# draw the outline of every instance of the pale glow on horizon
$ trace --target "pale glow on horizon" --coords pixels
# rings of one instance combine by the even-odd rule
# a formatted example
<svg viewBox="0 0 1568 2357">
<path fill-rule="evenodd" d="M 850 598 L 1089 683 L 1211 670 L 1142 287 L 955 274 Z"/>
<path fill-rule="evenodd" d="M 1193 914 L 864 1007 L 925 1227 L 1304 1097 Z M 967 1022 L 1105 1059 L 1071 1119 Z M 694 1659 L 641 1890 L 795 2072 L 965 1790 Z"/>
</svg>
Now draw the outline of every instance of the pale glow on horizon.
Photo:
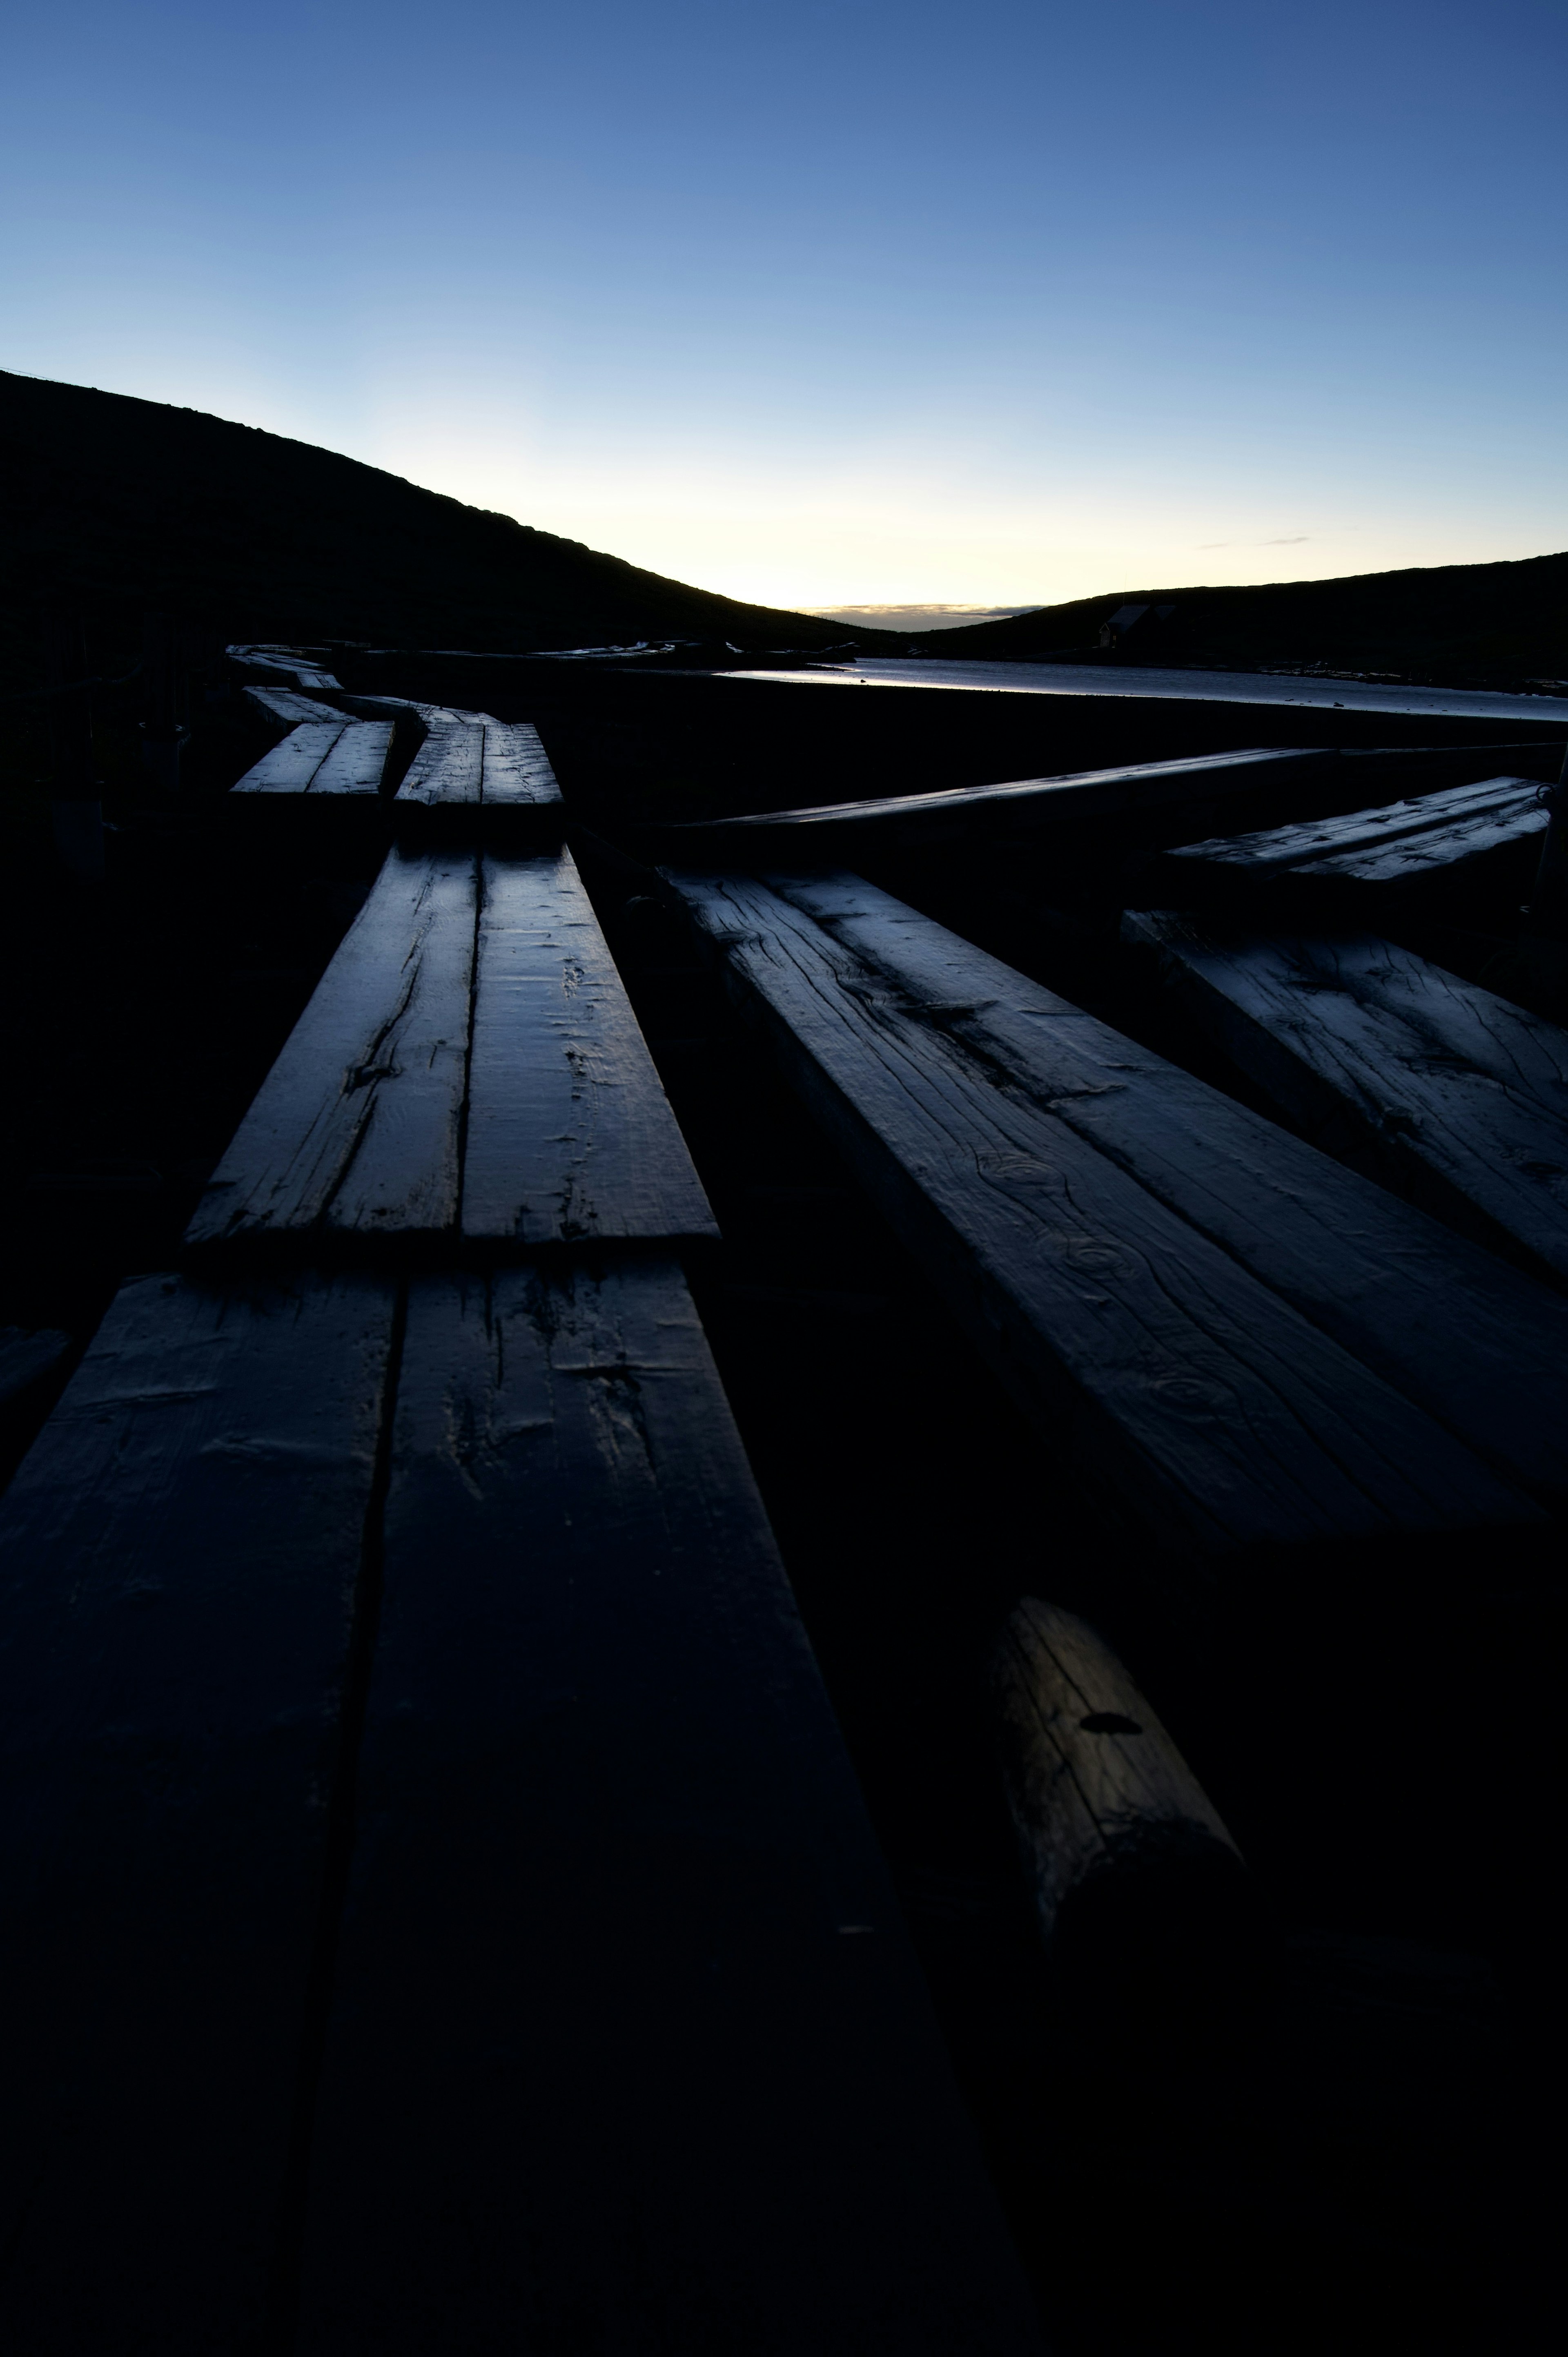
<svg viewBox="0 0 1568 2357">
<path fill-rule="evenodd" d="M 1058 0 L 978 0 L 960 41 L 936 0 L 808 0 L 804 17 L 681 0 L 657 15 L 611 0 L 588 16 L 519 1 L 274 0 L 264 41 L 238 7 L 177 0 L 139 12 L 102 0 L 60 0 L 16 23 L 0 102 L 0 365 L 205 411 L 332 449 L 698 587 L 786 609 L 932 604 L 1032 608 L 1080 597 L 1529 557 L 1568 545 L 1568 310 L 1561 304 L 1559 101 L 1568 17 L 1544 0 L 1324 0 L 1312 21 L 1230 0 L 1127 0 L 1111 21 Z"/>
</svg>

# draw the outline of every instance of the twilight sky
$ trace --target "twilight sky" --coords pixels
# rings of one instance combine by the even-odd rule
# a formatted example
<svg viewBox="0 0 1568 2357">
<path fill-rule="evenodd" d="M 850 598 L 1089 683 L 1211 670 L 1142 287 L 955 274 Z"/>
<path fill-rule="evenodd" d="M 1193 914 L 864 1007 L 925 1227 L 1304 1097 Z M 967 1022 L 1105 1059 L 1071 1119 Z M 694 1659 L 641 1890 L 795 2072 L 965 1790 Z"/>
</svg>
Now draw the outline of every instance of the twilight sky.
<svg viewBox="0 0 1568 2357">
<path fill-rule="evenodd" d="M 10 0 L 0 82 L 0 366 L 199 408 L 323 445 L 712 589 L 790 607 L 925 601 L 1018 605 L 1135 587 L 1287 578 L 1536 554 L 1568 546 L 1567 9 L 1563 0 L 800 0 L 789 10 L 701 0 L 539 6 L 527 0 Z"/>
</svg>

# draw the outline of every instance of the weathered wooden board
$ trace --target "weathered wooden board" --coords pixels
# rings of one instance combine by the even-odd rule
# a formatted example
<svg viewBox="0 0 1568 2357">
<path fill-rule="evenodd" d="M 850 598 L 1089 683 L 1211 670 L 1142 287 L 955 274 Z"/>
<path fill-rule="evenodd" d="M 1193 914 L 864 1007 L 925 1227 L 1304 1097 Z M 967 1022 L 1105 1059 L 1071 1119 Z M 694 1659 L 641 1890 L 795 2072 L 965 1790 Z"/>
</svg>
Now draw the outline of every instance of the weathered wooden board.
<svg viewBox="0 0 1568 2357">
<path fill-rule="evenodd" d="M 562 815 L 561 791 L 540 737 L 532 724 L 501 722 L 486 714 L 389 697 L 349 697 L 345 700 L 360 713 L 415 716 L 425 730 L 424 739 L 399 790 L 395 803 L 402 821 L 447 824 L 482 813 L 481 833 L 516 822 L 534 828 Z"/>
<path fill-rule="evenodd" d="M 336 714 L 330 722 L 302 723 L 237 782 L 232 791 L 243 794 L 379 797 L 381 783 L 392 741 L 392 723 L 352 720 Z"/>
<path fill-rule="evenodd" d="M 470 1239 L 539 1244 L 584 1239 L 716 1236 L 713 1215 L 569 851 L 530 858 L 485 858 L 462 1196 L 462 1232 Z"/>
<path fill-rule="evenodd" d="M 487 808 L 539 808 L 561 802 L 560 788 L 536 729 L 530 723 L 503 723 L 486 716 L 481 802 Z"/>
<path fill-rule="evenodd" d="M 204 1192 L 186 1238 L 192 1247 L 305 1237 L 322 1229 L 362 1238 L 453 1229 L 459 1198 L 461 1114 L 466 1094 L 477 901 L 473 854 L 393 852 Z"/>
<path fill-rule="evenodd" d="M 395 797 L 400 805 L 476 804 L 479 802 L 484 760 L 485 726 L 483 716 L 436 706 L 421 706 L 427 734 Z"/>
<path fill-rule="evenodd" d="M 1419 1404 L 1511 1480 L 1558 1501 L 1568 1490 L 1568 1305 L 1530 1278 L 1328 1156 L 855 877 L 775 880 L 775 888 L 875 973 L 914 1019 L 953 1038 L 1089 1141 L 1352 1353 Z"/>
<path fill-rule="evenodd" d="M 392 1289 L 361 1277 L 233 1294 L 154 1275 L 125 1286 L 0 1508 L 0 1850 L 5 2037 L 0 2042 L 0 2224 L 8 2255 L 0 2287 L 0 2339 L 15 2352 L 142 2350 L 183 2357 L 261 2346 L 331 1867 L 346 1678 L 394 1318 Z"/>
<path fill-rule="evenodd" d="M 714 1219 L 569 852 L 483 858 L 474 851 L 394 851 L 206 1189 L 187 1235 L 192 1247 L 254 1246 L 264 1242 L 408 1244 L 457 1232 L 492 1245 L 531 1246 L 590 1238 L 649 1241 L 715 1235 Z"/>
<path fill-rule="evenodd" d="M 378 1643 L 359 1778 L 360 1805 L 313 2144 L 298 2349 L 303 2352 L 619 2349 L 720 2357 L 753 2350 L 931 2357 L 1037 2351 L 1038 2334 L 980 2168 L 852 1776 L 691 1299 L 673 1265 L 639 1259 L 603 1270 L 413 1279 L 386 1502 Z"/>
<path fill-rule="evenodd" d="M 1255 892 L 1266 883 L 1275 898 L 1292 889 L 1384 888 L 1439 884 L 1463 886 L 1511 847 L 1523 858 L 1523 846 L 1544 831 L 1548 819 L 1533 781 L 1511 777 L 1493 779 L 1333 818 L 1176 847 L 1151 859 L 1138 884 L 1139 901 L 1157 907 Z"/>
<path fill-rule="evenodd" d="M 1207 1979 L 1210 1998 L 1252 1976 L 1262 1943 L 1240 1857 L 1217 1812 L 1149 1704 L 1104 1640 L 1080 1618 L 1040 1598 L 1027 1596 L 1007 1619 L 992 1669 L 1007 1798 L 1032 1883 L 1042 1935 L 1058 1963 L 1126 1997 L 1132 1982 L 1168 1994 L 1172 1984 Z"/>
<path fill-rule="evenodd" d="M 332 673 L 310 662 L 296 648 L 261 645 L 230 645 L 225 651 L 237 667 L 257 679 L 281 683 L 306 695 L 313 691 L 331 693 L 339 691 L 339 683 Z"/>
<path fill-rule="evenodd" d="M 289 688 L 246 684 L 243 693 L 246 702 L 260 713 L 290 727 L 307 722 L 342 722 L 346 715 L 333 707 L 317 701 Z"/>
<path fill-rule="evenodd" d="M 938 792 L 904 795 L 660 827 L 655 831 L 670 856 L 683 864 L 804 866 L 902 850 L 1112 833 L 1130 843 L 1181 840 L 1170 831 L 1184 813 L 1226 804 L 1240 795 L 1285 801 L 1309 812 L 1362 807 L 1380 789 L 1408 778 L 1430 785 L 1478 775 L 1496 748 L 1345 750 L 1258 748 Z"/>
<path fill-rule="evenodd" d="M 1062 1432 L 1114 1512 L 1131 1512 L 1162 1545 L 1212 1555 L 1254 1545 L 1292 1546 L 1455 1527 L 1537 1523 L 1540 1511 L 1431 1417 L 1313 1324 L 1049 1107 L 1008 1083 L 991 1060 L 909 1011 L 898 988 L 804 911 L 753 878 L 682 874 L 671 878 L 703 928 L 725 949 L 727 968 L 811 1104 L 1024 1407 Z"/>
<path fill-rule="evenodd" d="M 1127 917 L 1127 938 L 1157 951 L 1165 980 L 1193 1017 L 1300 1131 L 1450 1222 L 1557 1281 L 1568 1280 L 1568 1033 L 1391 943 L 1368 936 L 1259 937 L 1244 931 L 1223 932 L 1166 913 Z"/>
</svg>

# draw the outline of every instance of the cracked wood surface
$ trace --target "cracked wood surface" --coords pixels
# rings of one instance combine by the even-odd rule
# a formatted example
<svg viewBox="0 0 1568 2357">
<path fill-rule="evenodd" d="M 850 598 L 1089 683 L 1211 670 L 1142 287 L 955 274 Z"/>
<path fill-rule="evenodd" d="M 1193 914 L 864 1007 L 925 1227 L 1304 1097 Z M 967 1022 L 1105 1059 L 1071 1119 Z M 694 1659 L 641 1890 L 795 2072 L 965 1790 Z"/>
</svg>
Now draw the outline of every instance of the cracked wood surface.
<svg viewBox="0 0 1568 2357">
<path fill-rule="evenodd" d="M 1026 1408 L 1066 1430 L 1107 1498 L 1166 1543 L 1207 1553 L 1488 1524 L 1538 1524 L 1541 1511 L 1427 1414 L 1289 1304 L 1052 1108 L 1012 1083 L 1004 1066 L 909 1006 L 901 985 L 801 907 L 757 878 L 674 873 L 671 877 L 779 1051 L 785 1067 L 912 1250 Z M 900 909 L 897 920 L 911 932 L 925 921 Z"/>
<path fill-rule="evenodd" d="M 914 1018 L 950 1036 L 1062 1120 L 1310 1319 L 1515 1480 L 1548 1497 L 1568 1491 L 1568 1305 L 1520 1272 L 1278 1125 L 855 877 L 776 880 L 778 889 L 894 985 Z"/>
<path fill-rule="evenodd" d="M 1412 883 L 1466 880 L 1483 863 L 1544 832 L 1548 818 L 1530 779 L 1498 777 L 1324 820 L 1178 846 L 1153 859 L 1140 882 L 1140 892 L 1179 904 L 1185 899 L 1272 887 L 1393 887 Z"/>
<path fill-rule="evenodd" d="M 502 722 L 486 714 L 392 697 L 347 697 L 355 711 L 377 714 L 410 713 L 418 716 L 427 733 L 394 799 L 403 813 L 478 810 L 520 813 L 558 810 L 562 800 L 559 786 L 536 728 L 528 722 Z"/>
<path fill-rule="evenodd" d="M 378 796 L 392 741 L 392 723 L 386 721 L 350 720 L 336 714 L 330 721 L 308 721 L 301 724 L 239 780 L 231 791 L 242 794 Z"/>
<path fill-rule="evenodd" d="M 247 684 L 242 689 L 245 701 L 259 712 L 291 727 L 306 722 L 333 722 L 341 724 L 346 716 L 340 711 L 289 688 Z"/>
<path fill-rule="evenodd" d="M 1568 1033 L 1392 943 L 1369 936 L 1265 937 L 1209 928 L 1165 913 L 1127 917 L 1127 937 L 1153 948 L 1181 1005 L 1295 1126 L 1326 1149 L 1361 1168 L 1444 1220 L 1560 1283 L 1568 1280 Z"/>
<path fill-rule="evenodd" d="M 263 2310 L 294 2115 L 301 2035 L 316 1952 L 350 1628 L 392 1330 L 392 1288 L 358 1276 L 216 1294 L 189 1280 L 149 1275 L 125 1286 L 0 1507 L 0 1875 L 6 1893 L 5 2004 L 26 2033 L 5 2040 L 0 2118 L 0 2224 L 10 2256 L 0 2289 L 0 2332 L 11 2351 L 156 2349 L 169 2357 L 247 2346 Z"/>
<path fill-rule="evenodd" d="M 529 860 L 485 858 L 461 1214 L 465 1237 L 538 1245 L 558 1241 L 717 1235 L 713 1215 L 571 855 L 565 851 Z"/>
<path fill-rule="evenodd" d="M 701 1186 L 569 852 L 522 857 L 394 850 L 204 1193 L 187 1236 L 193 1247 L 331 1236 L 341 1243 L 455 1236 L 531 1246 L 589 1238 L 642 1241 L 716 1233 Z"/>
<path fill-rule="evenodd" d="M 674 824 L 651 829 L 675 862 L 709 866 L 839 865 L 854 857 L 951 844 L 957 848 L 1090 833 L 1138 844 L 1177 841 L 1183 811 L 1189 825 L 1212 808 L 1217 823 L 1234 796 L 1246 795 L 1283 809 L 1354 809 L 1395 780 L 1471 780 L 1500 748 L 1520 754 L 1517 748 L 1264 748 L 950 790 Z M 1537 748 L 1522 748 L 1521 768 L 1528 769 Z"/>
<path fill-rule="evenodd" d="M 456 1224 L 460 1184 L 459 1134 L 466 1091 L 477 898 L 473 853 L 409 854 L 394 849 L 211 1178 L 186 1234 L 192 1246 L 327 1231 L 362 1236 L 451 1230 Z"/>
<path fill-rule="evenodd" d="M 384 1576 L 359 1782 L 363 1807 L 344 1914 L 312 2158 L 299 2349 L 317 2357 L 360 2349 L 654 2347 L 709 2357 L 766 2346 L 858 2357 L 874 2346 L 917 2353 L 1036 2352 L 1039 2344 L 851 1770 L 703 1332 L 678 1266 L 639 1260 L 412 1281 L 385 1512 Z"/>
</svg>

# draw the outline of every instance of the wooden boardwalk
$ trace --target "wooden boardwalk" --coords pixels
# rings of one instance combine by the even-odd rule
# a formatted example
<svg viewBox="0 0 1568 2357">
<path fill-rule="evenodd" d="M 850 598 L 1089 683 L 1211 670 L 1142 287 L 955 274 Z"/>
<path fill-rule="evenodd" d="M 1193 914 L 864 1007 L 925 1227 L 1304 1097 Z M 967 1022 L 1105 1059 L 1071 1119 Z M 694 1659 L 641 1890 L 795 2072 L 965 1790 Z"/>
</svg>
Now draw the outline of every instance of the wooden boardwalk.
<svg viewBox="0 0 1568 2357">
<path fill-rule="evenodd" d="M 1083 2036 L 1117 2051 L 1122 2101 L 1157 2023 L 1253 2013 L 1275 1981 L 1279 1876 L 1423 1898 L 1502 1789 L 1455 1747 L 1452 1692 L 1555 1562 L 1568 1488 L 1568 1039 L 1382 934 L 1294 921 L 1296 906 L 1402 909 L 1436 890 L 1464 911 L 1529 856 L 1544 813 L 1492 748 L 1262 748 L 573 840 L 550 757 L 529 722 L 345 689 L 307 648 L 231 648 L 247 703 L 283 739 L 237 783 L 230 808 L 289 812 L 289 855 L 349 823 L 385 857 L 204 1190 L 176 1262 L 126 1281 L 0 1505 L 0 1857 L 10 2040 L 0 2043 L 0 2329 L 8 2350 L 428 2355 L 446 2349 L 808 2357 L 1038 2357 L 1061 2229 L 1028 2212 L 1045 2171 L 1037 2086 Z M 1008 2048 L 1004 2218 L 974 2133 L 974 2047 L 955 2083 L 939 1943 L 912 1944 L 746 1449 L 788 1543 L 839 1508 L 811 1460 L 785 1480 L 725 1337 L 768 1286 L 734 1282 L 721 1135 L 743 1077 L 725 1053 L 781 1072 L 832 1167 L 820 1187 L 759 1161 L 746 1186 L 779 1206 L 814 1352 L 779 1378 L 897 1386 L 885 1312 L 848 1240 L 824 1283 L 810 1225 L 858 1212 L 1022 1466 L 1015 1566 L 967 1493 L 950 1583 L 1007 1598 L 976 1620 L 972 1764 L 1020 1859 L 1009 1938 L 1035 1943 L 988 2036 Z M 988 953 L 914 905 L 951 856 L 1004 892 L 1014 873 L 1133 901 L 1096 948 L 1168 1055 Z M 892 1560 L 875 1636 L 823 1651 L 854 1749 L 855 1643 L 903 1662 L 901 1618 L 929 1567 Z M 713 1030 L 641 1026 L 663 989 L 712 997 Z M 609 937 L 677 940 L 628 992 Z M 679 1077 L 722 1042 L 704 1133 Z M 867 1786 L 908 1894 L 893 1807 L 873 1756 Z M 844 866 L 863 856 L 914 880 L 899 898 Z"/>
<path fill-rule="evenodd" d="M 1031 2352 L 1042 2344 L 677 1254 L 713 1221 L 567 853 L 505 860 L 465 852 L 394 853 L 241 1133 L 194 1227 L 191 1266 L 128 1284 L 5 1499 L 0 1857 L 9 1898 L 8 1994 L 29 2035 L 9 2050 L 0 2203 L 12 2256 L 0 2300 L 8 2348 L 309 2349 L 642 2348 Z M 290 1249 L 258 1269 L 256 1236 Z"/>
<path fill-rule="evenodd" d="M 1160 1548 L 1210 1556 L 1259 1548 L 1316 1551 L 1451 1530 L 1536 1526 L 1539 1492 L 1562 1495 L 1568 1456 L 1560 1434 L 1568 1329 L 1547 1300 L 1350 1175 L 856 878 L 721 877 L 672 872 L 672 880 L 812 1107 L 1021 1404 L 1050 1426 L 1066 1428 L 1115 1517 L 1133 1514 Z M 1434 1361 L 1462 1295 L 1477 1314 Z M 1546 1384 L 1517 1380 L 1520 1358 Z M 1511 1407 L 1493 1415 L 1499 1382 Z"/>
</svg>

